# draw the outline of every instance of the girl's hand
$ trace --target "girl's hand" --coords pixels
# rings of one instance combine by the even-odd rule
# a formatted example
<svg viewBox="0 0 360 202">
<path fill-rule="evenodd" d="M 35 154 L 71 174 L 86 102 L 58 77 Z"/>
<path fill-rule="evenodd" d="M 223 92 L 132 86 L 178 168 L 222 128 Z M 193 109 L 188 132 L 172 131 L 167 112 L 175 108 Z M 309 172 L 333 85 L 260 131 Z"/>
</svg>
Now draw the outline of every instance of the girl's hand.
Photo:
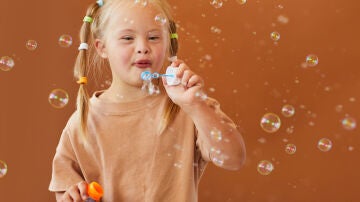
<svg viewBox="0 0 360 202">
<path fill-rule="evenodd" d="M 88 198 L 87 189 L 88 184 L 84 181 L 83 181 L 71 186 L 64 192 L 60 193 L 61 192 L 56 192 L 56 200 L 59 202 L 82 202 L 86 200 Z"/>
<path fill-rule="evenodd" d="M 178 85 L 174 86 L 170 86 L 166 84 L 166 78 L 162 78 L 165 89 L 168 95 L 173 102 L 181 107 L 186 107 L 197 104 L 201 101 L 200 100 L 196 95 L 199 91 L 200 92 L 204 84 L 203 79 L 192 71 L 190 69 L 184 62 L 180 60 L 175 60 L 171 65 L 171 66 L 179 68 L 177 73 L 176 76 L 181 79 L 181 83 Z"/>
</svg>

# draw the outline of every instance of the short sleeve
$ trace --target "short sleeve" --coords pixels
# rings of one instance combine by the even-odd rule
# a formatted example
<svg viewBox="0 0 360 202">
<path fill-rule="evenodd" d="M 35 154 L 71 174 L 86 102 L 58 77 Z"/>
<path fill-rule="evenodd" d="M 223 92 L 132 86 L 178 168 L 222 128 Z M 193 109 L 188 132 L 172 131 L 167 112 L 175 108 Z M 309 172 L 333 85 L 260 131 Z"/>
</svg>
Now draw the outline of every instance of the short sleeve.
<svg viewBox="0 0 360 202">
<path fill-rule="evenodd" d="M 49 188 L 50 191 L 57 192 L 65 191 L 68 187 L 77 183 L 84 180 L 82 174 L 81 170 L 77 161 L 69 136 L 68 131 L 64 130 L 60 138 L 53 161 L 52 168 L 52 176 Z"/>
</svg>

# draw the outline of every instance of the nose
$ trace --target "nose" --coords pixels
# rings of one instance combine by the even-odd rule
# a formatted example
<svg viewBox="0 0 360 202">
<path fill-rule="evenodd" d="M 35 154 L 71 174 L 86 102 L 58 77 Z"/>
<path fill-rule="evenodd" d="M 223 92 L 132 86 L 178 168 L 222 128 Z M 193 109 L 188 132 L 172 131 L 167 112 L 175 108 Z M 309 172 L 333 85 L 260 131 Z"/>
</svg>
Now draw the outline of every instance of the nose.
<svg viewBox="0 0 360 202">
<path fill-rule="evenodd" d="M 138 54 L 148 54 L 150 51 L 150 49 L 148 45 L 146 40 L 139 40 L 137 45 L 137 49 L 136 49 Z"/>
<path fill-rule="evenodd" d="M 149 53 L 149 50 L 147 49 L 140 49 L 142 50 L 138 50 L 137 53 L 142 54 L 140 53 L 147 54 Z"/>
</svg>

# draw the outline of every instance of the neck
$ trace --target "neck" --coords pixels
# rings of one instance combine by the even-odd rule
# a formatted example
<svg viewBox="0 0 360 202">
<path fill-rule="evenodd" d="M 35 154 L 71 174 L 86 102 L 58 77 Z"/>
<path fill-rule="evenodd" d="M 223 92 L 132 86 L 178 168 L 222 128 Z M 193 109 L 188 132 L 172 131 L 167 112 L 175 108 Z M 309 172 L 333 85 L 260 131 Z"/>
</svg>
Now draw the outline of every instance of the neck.
<svg viewBox="0 0 360 202">
<path fill-rule="evenodd" d="M 106 100 L 110 102 L 127 102 L 137 100 L 145 97 L 148 95 L 143 91 L 141 89 L 141 85 L 140 87 L 136 86 L 132 86 L 128 85 L 120 84 L 116 82 L 112 82 L 111 86 L 106 90 L 104 92 L 101 96 L 104 100 Z"/>
</svg>

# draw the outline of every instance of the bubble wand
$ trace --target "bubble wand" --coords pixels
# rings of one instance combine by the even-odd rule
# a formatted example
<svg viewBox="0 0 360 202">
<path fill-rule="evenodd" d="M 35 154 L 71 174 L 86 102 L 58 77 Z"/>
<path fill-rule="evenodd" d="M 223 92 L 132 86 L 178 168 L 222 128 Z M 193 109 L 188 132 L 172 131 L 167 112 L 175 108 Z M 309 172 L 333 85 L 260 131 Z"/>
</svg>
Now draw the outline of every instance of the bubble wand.
<svg viewBox="0 0 360 202">
<path fill-rule="evenodd" d="M 161 74 L 156 72 L 152 73 L 150 71 L 146 71 L 142 72 L 140 76 L 142 80 L 146 81 L 150 81 L 152 79 L 156 79 L 160 77 L 166 77 L 167 83 L 169 85 L 176 85 L 180 84 L 180 79 L 176 77 L 176 74 L 178 70 L 178 68 L 173 67 L 169 66 L 167 69 L 165 74 Z"/>
<path fill-rule="evenodd" d="M 92 182 L 88 185 L 87 190 L 87 192 L 89 196 L 89 198 L 87 198 L 85 202 L 95 202 L 100 200 L 100 199 L 103 195 L 103 190 L 101 186 L 102 185 L 100 185 L 96 182 Z"/>
</svg>

